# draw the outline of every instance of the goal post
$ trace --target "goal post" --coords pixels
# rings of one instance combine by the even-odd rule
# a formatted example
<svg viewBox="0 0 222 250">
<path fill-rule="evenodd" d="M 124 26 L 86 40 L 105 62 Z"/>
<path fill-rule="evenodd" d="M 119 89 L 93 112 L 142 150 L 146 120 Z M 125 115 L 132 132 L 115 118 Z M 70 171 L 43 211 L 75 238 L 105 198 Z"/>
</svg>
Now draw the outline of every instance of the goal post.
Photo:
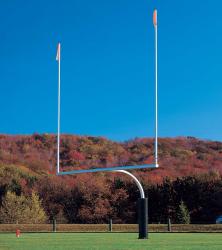
<svg viewBox="0 0 222 250">
<path fill-rule="evenodd" d="M 74 174 L 89 173 L 109 171 L 124 170 L 149 169 L 154 168 L 158 168 L 158 113 L 158 57 L 158 49 L 157 22 L 157 10 L 154 10 L 153 15 L 153 22 L 155 34 L 154 37 L 155 37 L 154 41 L 155 41 L 154 45 L 155 49 L 155 99 L 154 97 L 155 103 L 154 102 L 155 110 L 155 120 L 154 125 L 155 129 L 154 134 L 154 161 L 152 164 L 148 164 L 128 166 L 119 166 L 104 168 L 92 168 L 81 170 L 61 171 L 60 168 L 60 129 L 61 117 L 60 113 L 61 107 L 61 56 L 61 43 L 58 43 L 56 59 L 58 62 L 58 109 L 57 132 L 57 169 L 56 171 L 57 175 L 65 175 Z"/>
<path fill-rule="evenodd" d="M 66 171 L 61 171 L 60 168 L 60 120 L 61 122 L 60 116 L 60 112 L 61 96 L 60 92 L 61 80 L 61 75 L 60 77 L 61 72 L 60 68 L 61 62 L 61 45 L 59 42 L 58 44 L 56 60 L 58 61 L 58 106 L 57 143 L 57 161 L 56 174 L 59 176 L 77 174 L 87 173 L 106 172 L 117 172 L 126 174 L 132 178 L 136 184 L 140 192 L 140 198 L 138 201 L 138 215 L 139 235 L 138 239 L 148 239 L 148 200 L 145 196 L 145 194 L 142 186 L 138 179 L 131 173 L 127 170 L 150 169 L 154 169 L 159 167 L 158 160 L 158 63 L 157 58 L 158 54 L 157 27 L 157 10 L 154 10 L 153 15 L 153 22 L 155 34 L 154 38 L 155 44 L 155 99 L 154 97 L 155 103 L 155 122 L 154 151 L 154 162 L 151 164 L 136 165 L 126 166 L 119 166 L 104 168 L 94 168 L 82 169 Z"/>
</svg>

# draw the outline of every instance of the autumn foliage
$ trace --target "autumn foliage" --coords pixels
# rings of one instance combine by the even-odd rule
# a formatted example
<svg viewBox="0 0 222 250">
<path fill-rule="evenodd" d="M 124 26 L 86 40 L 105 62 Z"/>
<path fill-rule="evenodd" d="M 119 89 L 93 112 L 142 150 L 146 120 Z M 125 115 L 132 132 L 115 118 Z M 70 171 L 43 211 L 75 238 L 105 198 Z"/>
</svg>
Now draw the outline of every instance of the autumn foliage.
<svg viewBox="0 0 222 250">
<path fill-rule="evenodd" d="M 0 135 L 0 205 L 9 191 L 19 196 L 31 197 L 33 191 L 38 194 L 49 220 L 56 217 L 60 222 L 77 223 L 103 223 L 112 218 L 115 223 L 135 223 L 137 219 L 136 208 L 139 191 L 130 178 L 119 173 L 104 173 L 86 174 L 59 177 L 55 175 L 56 159 L 56 136 L 48 134 L 34 134 L 30 136 L 14 136 Z M 181 137 L 179 138 L 163 138 L 159 140 L 160 169 L 134 171 L 135 175 L 141 180 L 149 199 L 149 222 L 165 222 L 170 217 L 173 222 L 182 201 L 189 211 L 191 222 L 201 223 L 206 222 L 212 223 L 218 215 L 222 214 L 222 193 L 221 189 L 222 183 L 222 142 L 205 141 L 190 137 Z M 125 165 L 136 165 L 153 162 L 153 139 L 145 138 L 132 140 L 121 143 L 111 141 L 101 137 L 62 135 L 61 140 L 61 166 L 64 171 L 72 169 L 85 169 L 99 167 L 107 167 Z"/>
</svg>

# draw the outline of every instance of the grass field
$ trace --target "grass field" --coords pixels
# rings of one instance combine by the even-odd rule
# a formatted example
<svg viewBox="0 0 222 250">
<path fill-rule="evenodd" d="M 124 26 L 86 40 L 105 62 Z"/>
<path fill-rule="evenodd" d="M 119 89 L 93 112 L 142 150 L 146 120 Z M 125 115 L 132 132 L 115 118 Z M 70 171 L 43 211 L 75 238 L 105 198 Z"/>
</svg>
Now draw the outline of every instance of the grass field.
<svg viewBox="0 0 222 250">
<path fill-rule="evenodd" d="M 0 250 L 59 250 L 88 249 L 93 250 L 97 249 L 110 250 L 123 249 L 127 250 L 130 249 L 140 250 L 144 249 L 163 250 L 178 250 L 182 249 L 193 250 L 222 250 L 222 233 L 151 233 L 148 240 L 137 240 L 137 233 L 24 233 L 20 238 L 16 238 L 14 233 L 0 233 Z"/>
</svg>

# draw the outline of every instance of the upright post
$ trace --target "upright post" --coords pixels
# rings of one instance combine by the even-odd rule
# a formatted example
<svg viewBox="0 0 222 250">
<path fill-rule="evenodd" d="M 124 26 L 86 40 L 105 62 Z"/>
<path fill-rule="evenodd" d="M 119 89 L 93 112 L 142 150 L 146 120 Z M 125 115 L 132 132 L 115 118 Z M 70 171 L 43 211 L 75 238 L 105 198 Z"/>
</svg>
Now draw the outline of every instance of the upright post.
<svg viewBox="0 0 222 250">
<path fill-rule="evenodd" d="M 57 219 L 53 218 L 53 232 L 56 232 L 56 220 Z"/>
<path fill-rule="evenodd" d="M 157 168 L 158 166 L 158 41 L 157 24 L 157 10 L 154 10 L 153 15 L 153 21 L 155 33 L 155 144 L 155 164 Z"/>
<path fill-rule="evenodd" d="M 172 219 L 168 218 L 168 232 L 171 232 L 171 220 Z"/>
<path fill-rule="evenodd" d="M 109 222 L 109 232 L 112 232 L 112 219 L 110 219 Z"/>
<path fill-rule="evenodd" d="M 58 125 L 57 130 L 58 128 L 57 133 L 57 175 L 60 171 L 60 149 L 59 151 L 60 147 L 60 77 L 61 79 L 60 74 L 60 59 L 61 45 L 62 44 L 58 43 L 56 59 L 58 62 Z"/>
</svg>

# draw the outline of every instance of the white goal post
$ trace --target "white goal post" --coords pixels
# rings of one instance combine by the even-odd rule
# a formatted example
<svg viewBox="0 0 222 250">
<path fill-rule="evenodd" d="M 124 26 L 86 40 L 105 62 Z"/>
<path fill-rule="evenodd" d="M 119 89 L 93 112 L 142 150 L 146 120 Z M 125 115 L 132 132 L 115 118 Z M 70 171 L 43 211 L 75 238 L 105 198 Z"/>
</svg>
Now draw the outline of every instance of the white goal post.
<svg viewBox="0 0 222 250">
<path fill-rule="evenodd" d="M 157 12 L 155 9 L 153 17 L 153 21 L 155 33 L 155 88 L 155 127 L 154 148 L 154 161 L 152 164 L 125 166 L 119 166 L 104 168 L 96 168 L 82 169 L 67 171 L 60 171 L 60 111 L 61 107 L 60 103 L 61 95 L 60 90 L 62 89 L 60 88 L 61 84 L 60 67 L 61 61 L 61 45 L 62 44 L 58 43 L 56 60 L 58 61 L 58 122 L 57 127 L 58 125 L 57 136 L 57 163 L 56 174 L 59 175 L 68 175 L 73 174 L 88 173 L 101 172 L 129 170 L 141 169 L 145 169 L 158 168 L 158 113 L 158 63 L 157 58 L 158 54 L 157 31 Z"/>
</svg>

